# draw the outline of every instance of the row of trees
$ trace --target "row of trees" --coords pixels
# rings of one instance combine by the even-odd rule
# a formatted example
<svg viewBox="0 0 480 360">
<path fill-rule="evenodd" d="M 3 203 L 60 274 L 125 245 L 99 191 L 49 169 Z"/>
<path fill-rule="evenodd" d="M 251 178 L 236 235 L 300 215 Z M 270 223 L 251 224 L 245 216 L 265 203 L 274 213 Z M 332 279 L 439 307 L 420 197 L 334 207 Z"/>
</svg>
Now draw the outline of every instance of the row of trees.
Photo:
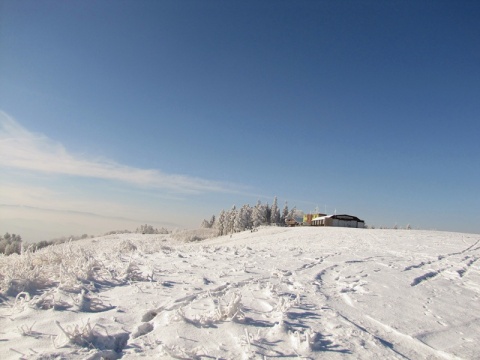
<svg viewBox="0 0 480 360">
<path fill-rule="evenodd" d="M 163 228 L 159 229 L 155 228 L 154 229 L 152 225 L 144 224 L 146 225 L 142 225 L 136 229 L 135 233 L 150 234 L 168 234 L 169 232 L 167 229 Z"/>
<path fill-rule="evenodd" d="M 218 216 L 219 217 L 212 216 L 211 221 L 204 220 L 201 227 L 208 228 L 217 228 L 219 236 L 252 229 L 262 225 L 285 225 L 285 220 L 295 216 L 296 209 L 295 207 L 289 211 L 287 202 L 285 202 L 282 212 L 278 206 L 277 196 L 275 197 L 272 205 L 262 204 L 259 200 L 253 208 L 249 205 L 244 205 L 238 209 L 235 205 L 228 211 L 222 210 Z"/>
<path fill-rule="evenodd" d="M 0 252 L 1 254 L 10 255 L 15 253 L 19 254 L 21 253 L 22 245 L 22 240 L 20 235 L 13 234 L 9 234 L 8 231 L 4 236 L 0 236 Z"/>
</svg>

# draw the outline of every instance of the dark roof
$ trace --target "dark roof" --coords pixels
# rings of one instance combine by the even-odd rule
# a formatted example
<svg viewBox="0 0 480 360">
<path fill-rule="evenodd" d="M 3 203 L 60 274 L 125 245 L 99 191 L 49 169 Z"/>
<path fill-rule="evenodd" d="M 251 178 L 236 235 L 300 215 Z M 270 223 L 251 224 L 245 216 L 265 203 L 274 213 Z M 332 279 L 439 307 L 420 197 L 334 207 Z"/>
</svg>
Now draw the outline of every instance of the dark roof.
<svg viewBox="0 0 480 360">
<path fill-rule="evenodd" d="M 341 214 L 339 215 L 334 215 L 328 216 L 333 219 L 344 220 L 354 220 L 358 222 L 365 222 L 357 217 L 351 215 Z"/>
</svg>

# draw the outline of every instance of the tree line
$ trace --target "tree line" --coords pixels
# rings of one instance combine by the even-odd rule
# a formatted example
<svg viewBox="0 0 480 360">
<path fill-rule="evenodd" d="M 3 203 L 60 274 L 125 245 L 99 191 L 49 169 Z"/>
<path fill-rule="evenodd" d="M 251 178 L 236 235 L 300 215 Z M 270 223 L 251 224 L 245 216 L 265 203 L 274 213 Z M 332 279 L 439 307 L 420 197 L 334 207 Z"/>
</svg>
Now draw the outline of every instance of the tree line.
<svg viewBox="0 0 480 360">
<path fill-rule="evenodd" d="M 146 225 L 142 225 L 136 229 L 135 233 L 150 234 L 169 234 L 169 231 L 165 228 L 162 227 L 161 229 L 153 228 L 153 226 L 152 225 L 144 224 Z"/>
<path fill-rule="evenodd" d="M 252 230 L 262 225 L 275 225 L 273 226 L 285 225 L 285 219 L 294 218 L 296 211 L 295 207 L 289 211 L 288 204 L 286 201 L 281 212 L 278 203 L 276 195 L 271 206 L 267 203 L 262 205 L 260 199 L 254 207 L 247 204 L 237 209 L 235 205 L 228 211 L 222 210 L 218 216 L 213 215 L 210 221 L 206 220 L 202 222 L 202 228 L 216 228 L 219 236 L 247 230 Z"/>
</svg>

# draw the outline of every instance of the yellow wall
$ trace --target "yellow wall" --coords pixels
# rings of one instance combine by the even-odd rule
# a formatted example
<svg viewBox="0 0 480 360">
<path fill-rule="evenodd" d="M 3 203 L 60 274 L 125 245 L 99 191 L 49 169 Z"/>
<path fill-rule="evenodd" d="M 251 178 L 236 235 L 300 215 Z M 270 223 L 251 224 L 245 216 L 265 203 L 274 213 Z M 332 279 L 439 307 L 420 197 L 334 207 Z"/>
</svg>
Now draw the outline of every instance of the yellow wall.
<svg viewBox="0 0 480 360">
<path fill-rule="evenodd" d="M 319 213 L 316 213 L 312 214 L 304 214 L 303 221 L 304 223 L 305 221 L 305 223 L 310 221 L 314 218 L 322 216 L 325 216 L 325 214 Z"/>
</svg>

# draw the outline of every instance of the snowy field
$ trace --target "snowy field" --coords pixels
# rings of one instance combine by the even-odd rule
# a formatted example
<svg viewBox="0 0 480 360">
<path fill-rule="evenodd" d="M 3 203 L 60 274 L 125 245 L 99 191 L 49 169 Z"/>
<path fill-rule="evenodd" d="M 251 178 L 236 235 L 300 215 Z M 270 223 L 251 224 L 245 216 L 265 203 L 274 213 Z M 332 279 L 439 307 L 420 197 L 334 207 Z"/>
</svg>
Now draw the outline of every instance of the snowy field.
<svg viewBox="0 0 480 360">
<path fill-rule="evenodd" d="M 256 232 L 247 232 L 196 242 L 183 242 L 181 236 L 124 234 L 79 241 L 17 256 L 0 257 L 0 359 L 131 359 L 140 357 L 158 359 L 266 359 L 274 358 L 357 359 L 480 359 L 480 235 L 429 231 L 347 229 L 335 228 L 291 228 L 265 227 Z"/>
</svg>

